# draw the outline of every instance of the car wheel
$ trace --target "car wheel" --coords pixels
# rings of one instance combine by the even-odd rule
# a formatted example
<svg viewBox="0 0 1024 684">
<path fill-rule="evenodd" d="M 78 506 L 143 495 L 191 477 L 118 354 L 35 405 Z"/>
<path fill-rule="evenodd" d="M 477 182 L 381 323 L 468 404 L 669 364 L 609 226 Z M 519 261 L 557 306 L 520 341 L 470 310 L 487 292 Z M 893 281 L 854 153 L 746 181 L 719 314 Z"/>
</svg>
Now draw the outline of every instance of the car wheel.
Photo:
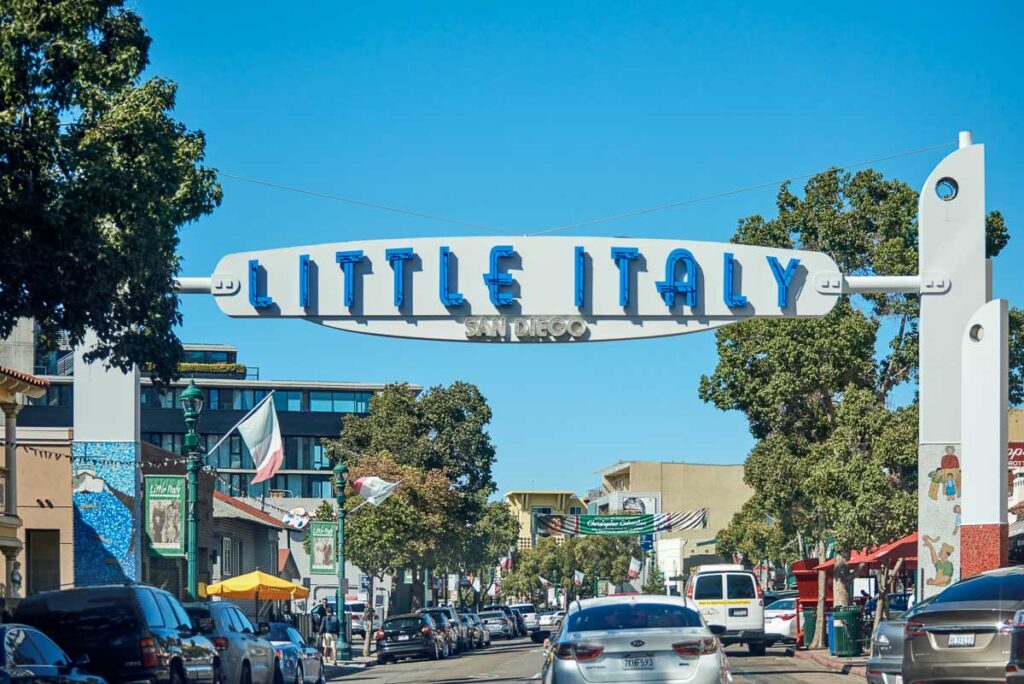
<svg viewBox="0 0 1024 684">
<path fill-rule="evenodd" d="M 223 673 L 219 665 L 215 665 L 213 673 L 213 680 L 215 684 L 226 684 Z"/>
<path fill-rule="evenodd" d="M 304 672 L 301 663 L 298 663 L 296 671 L 295 684 L 305 684 Z"/>
<path fill-rule="evenodd" d="M 749 655 L 757 657 L 758 656 L 764 656 L 766 651 L 766 646 L 764 642 L 752 642 L 748 644 Z"/>
<path fill-rule="evenodd" d="M 440 659 L 440 652 L 438 647 L 435 642 L 431 651 L 428 655 L 429 660 L 436 661 Z"/>
<path fill-rule="evenodd" d="M 316 680 L 316 684 L 326 684 L 326 679 L 324 673 L 323 665 L 321 663 L 320 667 L 318 679 Z"/>
<path fill-rule="evenodd" d="M 250 666 L 247 663 L 242 666 L 240 673 L 239 680 L 239 684 L 252 684 L 252 678 Z"/>
<path fill-rule="evenodd" d="M 176 669 L 172 669 L 170 677 L 170 684 L 186 684 L 186 679 L 182 675 L 180 671 Z"/>
</svg>

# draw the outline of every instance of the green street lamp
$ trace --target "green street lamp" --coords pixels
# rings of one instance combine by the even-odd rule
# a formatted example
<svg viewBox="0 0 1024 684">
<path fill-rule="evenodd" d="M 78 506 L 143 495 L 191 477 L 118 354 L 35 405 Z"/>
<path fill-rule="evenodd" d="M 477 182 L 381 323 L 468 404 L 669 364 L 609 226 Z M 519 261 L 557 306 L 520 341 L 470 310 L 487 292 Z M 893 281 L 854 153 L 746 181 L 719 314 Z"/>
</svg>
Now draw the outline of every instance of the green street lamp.
<svg viewBox="0 0 1024 684">
<path fill-rule="evenodd" d="M 201 456 L 199 436 L 196 430 L 204 403 L 203 393 L 195 384 L 193 379 L 181 395 L 180 399 L 187 431 L 183 441 L 187 457 L 187 494 L 188 498 L 187 547 L 186 557 L 187 565 L 187 591 L 191 599 L 196 600 L 198 593 L 197 566 L 198 552 L 198 473 L 201 467 Z"/>
<path fill-rule="evenodd" d="M 338 529 L 337 538 L 337 580 L 336 611 L 341 627 L 341 632 L 337 640 L 337 660 L 351 660 L 351 645 L 348 641 L 346 625 L 346 614 L 344 609 L 345 587 L 345 553 L 344 549 L 345 537 L 345 504 L 346 500 L 345 487 L 349 470 L 344 461 L 344 456 L 340 454 L 338 460 L 333 470 L 333 485 L 338 509 L 337 520 Z M 365 638 L 370 638 L 368 633 Z"/>
</svg>

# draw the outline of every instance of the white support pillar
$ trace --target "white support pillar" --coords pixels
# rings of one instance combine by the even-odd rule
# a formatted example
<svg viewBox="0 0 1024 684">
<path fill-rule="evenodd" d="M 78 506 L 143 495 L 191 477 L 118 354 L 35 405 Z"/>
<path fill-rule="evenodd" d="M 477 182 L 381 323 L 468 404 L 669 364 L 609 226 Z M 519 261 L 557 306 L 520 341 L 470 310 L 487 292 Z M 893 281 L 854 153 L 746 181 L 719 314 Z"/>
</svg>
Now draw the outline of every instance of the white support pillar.
<svg viewBox="0 0 1024 684">
<path fill-rule="evenodd" d="M 985 253 L 985 186 L 983 145 L 970 144 L 969 136 L 961 136 L 962 146 L 940 162 L 923 185 L 919 201 L 919 274 L 937 273 L 949 280 L 947 290 L 922 290 L 920 323 L 919 532 L 919 595 L 932 596 L 959 579 L 962 559 L 958 517 L 966 511 L 962 497 L 961 459 L 962 351 L 963 336 L 973 315 L 990 299 Z"/>
<path fill-rule="evenodd" d="M 962 424 L 963 474 L 962 518 L 960 532 L 962 543 L 961 574 L 965 577 L 1006 565 L 1008 560 L 1007 449 L 1008 371 L 1008 308 L 1006 300 L 992 300 L 981 307 L 970 320 L 962 336 Z"/>
</svg>

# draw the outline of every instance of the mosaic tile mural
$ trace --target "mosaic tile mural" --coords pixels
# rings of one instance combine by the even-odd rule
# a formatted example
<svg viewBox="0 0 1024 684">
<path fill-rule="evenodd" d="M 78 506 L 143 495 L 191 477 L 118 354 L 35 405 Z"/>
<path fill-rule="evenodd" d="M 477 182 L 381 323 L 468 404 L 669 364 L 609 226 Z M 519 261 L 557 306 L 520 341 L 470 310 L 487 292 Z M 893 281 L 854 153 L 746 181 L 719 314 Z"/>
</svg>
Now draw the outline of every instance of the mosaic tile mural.
<svg viewBox="0 0 1024 684">
<path fill-rule="evenodd" d="M 76 586 L 81 586 L 141 580 L 140 545 L 141 479 L 139 473 L 139 445 L 134 442 L 76 442 L 72 443 L 72 499 L 74 519 L 74 570 Z"/>
</svg>

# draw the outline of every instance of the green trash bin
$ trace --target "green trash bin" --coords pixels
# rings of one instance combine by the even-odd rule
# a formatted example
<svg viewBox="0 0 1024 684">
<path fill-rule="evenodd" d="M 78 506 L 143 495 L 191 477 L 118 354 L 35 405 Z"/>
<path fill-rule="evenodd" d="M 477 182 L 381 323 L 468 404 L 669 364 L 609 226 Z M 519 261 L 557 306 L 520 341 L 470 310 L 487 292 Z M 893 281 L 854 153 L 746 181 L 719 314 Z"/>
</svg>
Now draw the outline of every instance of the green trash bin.
<svg viewBox="0 0 1024 684">
<path fill-rule="evenodd" d="M 860 606 L 837 607 L 833 611 L 834 630 L 835 642 L 833 646 L 834 654 L 841 657 L 855 657 L 861 655 L 862 610 Z"/>
<path fill-rule="evenodd" d="M 816 623 L 816 615 L 817 609 L 816 608 L 803 609 L 801 617 L 802 622 L 801 626 L 804 633 L 803 644 L 805 647 L 809 647 L 814 638 Z"/>
</svg>

